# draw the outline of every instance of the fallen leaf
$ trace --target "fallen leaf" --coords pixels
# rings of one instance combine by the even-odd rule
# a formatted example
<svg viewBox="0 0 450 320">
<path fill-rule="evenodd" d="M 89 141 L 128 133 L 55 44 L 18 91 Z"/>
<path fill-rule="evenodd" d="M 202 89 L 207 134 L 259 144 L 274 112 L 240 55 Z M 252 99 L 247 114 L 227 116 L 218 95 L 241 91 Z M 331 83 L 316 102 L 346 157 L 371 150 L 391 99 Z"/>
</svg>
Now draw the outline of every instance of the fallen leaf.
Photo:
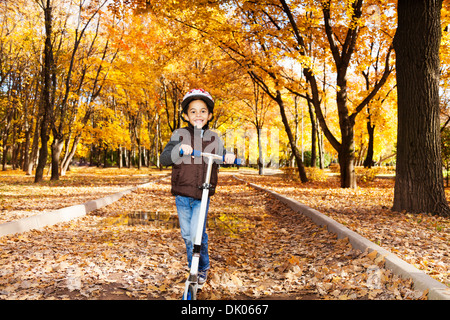
<svg viewBox="0 0 450 320">
<path fill-rule="evenodd" d="M 371 251 L 368 255 L 367 253 L 367 257 L 373 261 L 374 261 L 377 256 L 377 254 L 378 254 L 376 250 Z"/>
</svg>

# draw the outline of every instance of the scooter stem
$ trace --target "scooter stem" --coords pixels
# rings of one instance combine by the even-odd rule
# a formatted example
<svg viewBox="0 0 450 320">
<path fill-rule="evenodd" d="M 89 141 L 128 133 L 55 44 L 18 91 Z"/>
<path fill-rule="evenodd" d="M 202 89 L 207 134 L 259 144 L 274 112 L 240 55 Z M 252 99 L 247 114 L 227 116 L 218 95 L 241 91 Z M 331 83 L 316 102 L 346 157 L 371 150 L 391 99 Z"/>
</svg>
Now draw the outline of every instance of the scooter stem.
<svg viewBox="0 0 450 320">
<path fill-rule="evenodd" d="M 201 245 L 203 230 L 206 214 L 206 209 L 208 201 L 209 195 L 209 187 L 212 168 L 213 160 L 211 156 L 208 156 L 208 163 L 205 181 L 203 188 L 201 203 L 200 212 L 197 228 L 196 233 L 194 240 L 194 245 Z"/>
</svg>

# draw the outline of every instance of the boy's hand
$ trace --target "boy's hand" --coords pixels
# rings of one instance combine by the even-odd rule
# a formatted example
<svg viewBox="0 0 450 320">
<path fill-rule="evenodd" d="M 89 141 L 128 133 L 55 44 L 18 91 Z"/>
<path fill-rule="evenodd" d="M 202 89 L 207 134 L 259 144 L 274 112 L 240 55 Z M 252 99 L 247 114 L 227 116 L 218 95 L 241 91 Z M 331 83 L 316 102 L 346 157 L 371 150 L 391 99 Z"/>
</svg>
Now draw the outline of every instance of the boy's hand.
<svg viewBox="0 0 450 320">
<path fill-rule="evenodd" d="M 181 150 L 183 151 L 183 155 L 186 155 L 187 156 L 192 154 L 193 153 L 193 149 L 190 145 L 184 144 L 183 143 L 180 147 L 180 152 Z"/>
<path fill-rule="evenodd" d="M 235 160 L 236 156 L 235 155 L 231 153 L 227 153 L 224 160 L 225 164 L 233 164 Z"/>
</svg>

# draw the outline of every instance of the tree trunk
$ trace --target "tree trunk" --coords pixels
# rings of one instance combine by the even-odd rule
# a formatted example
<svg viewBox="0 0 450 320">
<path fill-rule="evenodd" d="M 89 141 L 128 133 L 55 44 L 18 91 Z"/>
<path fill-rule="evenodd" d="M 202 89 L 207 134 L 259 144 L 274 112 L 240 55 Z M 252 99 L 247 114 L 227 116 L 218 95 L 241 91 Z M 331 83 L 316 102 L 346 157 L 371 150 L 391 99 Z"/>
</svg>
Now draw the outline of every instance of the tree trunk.
<svg viewBox="0 0 450 320">
<path fill-rule="evenodd" d="M 374 148 L 374 137 L 375 125 L 372 125 L 371 119 L 369 114 L 369 118 L 367 122 L 367 128 L 369 137 L 367 155 L 365 159 L 363 164 L 365 168 L 371 168 L 373 164 Z"/>
<path fill-rule="evenodd" d="M 35 182 L 39 182 L 43 180 L 43 176 L 45 167 L 47 162 L 48 152 L 48 143 L 49 139 L 48 132 L 48 120 L 44 114 L 44 119 L 41 124 L 40 135 L 41 144 L 41 148 L 39 150 L 39 155 L 38 164 L 36 168 L 35 177 Z"/>
<path fill-rule="evenodd" d="M 336 94 L 336 100 L 338 111 L 342 142 L 339 150 L 338 151 L 338 156 L 340 168 L 341 182 L 341 188 L 356 188 L 356 176 L 354 168 L 355 158 L 354 135 L 354 118 L 350 117 L 347 105 L 347 66 L 343 65 L 339 69 L 338 67 L 336 84 L 339 89 Z"/>
<path fill-rule="evenodd" d="M 62 136 L 55 136 L 53 142 L 51 146 L 52 154 L 51 152 L 52 163 L 51 180 L 59 180 L 60 175 L 59 172 L 60 167 L 59 166 L 59 162 L 62 150 L 64 145 L 64 141 Z"/>
<path fill-rule="evenodd" d="M 108 147 L 106 147 L 104 148 L 103 157 L 103 168 L 107 168 L 108 166 L 108 161 L 107 163 L 108 157 L 107 158 L 108 152 Z"/>
<path fill-rule="evenodd" d="M 32 175 L 32 172 L 35 165 L 38 157 L 39 145 L 39 133 L 40 121 L 38 117 L 36 117 L 35 123 L 35 127 L 33 137 L 33 141 L 31 150 L 30 157 L 26 170 L 26 175 Z"/>
<path fill-rule="evenodd" d="M 137 148 L 138 154 L 138 160 L 137 162 L 138 170 L 141 170 L 142 166 L 142 149 L 140 144 L 140 140 L 138 140 L 138 144 Z"/>
<path fill-rule="evenodd" d="M 2 171 L 7 171 L 6 164 L 7 166 L 7 158 L 8 152 L 10 147 L 8 146 L 7 146 L 3 148 L 2 165 Z"/>
<path fill-rule="evenodd" d="M 119 146 L 117 151 L 118 153 L 118 167 L 120 170 L 123 166 L 123 161 L 122 146 Z"/>
<path fill-rule="evenodd" d="M 319 159 L 320 169 L 324 169 L 325 167 L 325 161 L 324 156 L 325 158 L 324 145 L 324 141 L 322 132 L 320 131 L 320 127 L 317 121 L 316 128 L 317 126 L 318 138 L 318 143 L 319 155 Z"/>
<path fill-rule="evenodd" d="M 74 156 L 75 155 L 77 146 L 80 139 L 80 137 L 78 134 L 74 139 L 70 152 L 65 158 L 61 166 L 61 176 L 65 176 L 65 175 Z"/>
<path fill-rule="evenodd" d="M 264 157 L 262 139 L 261 135 L 262 135 L 261 129 L 257 127 L 256 132 L 257 130 L 258 149 L 259 154 L 258 159 L 258 165 L 259 175 L 264 175 Z"/>
<path fill-rule="evenodd" d="M 46 34 L 44 50 L 43 81 L 42 95 L 40 109 L 41 122 L 40 131 L 41 146 L 39 154 L 39 159 L 35 175 L 35 182 L 39 182 L 43 180 L 44 169 L 47 162 L 49 134 L 49 124 L 51 117 L 51 108 L 52 108 L 50 96 L 51 81 L 51 75 L 54 62 L 53 58 L 52 35 L 52 12 L 51 1 L 47 0 L 46 7 L 44 8 L 45 24 L 45 28 Z"/>
<path fill-rule="evenodd" d="M 307 101 L 308 105 L 309 112 L 311 124 L 311 162 L 310 166 L 312 167 L 316 167 L 317 156 L 316 147 L 316 139 L 318 131 L 317 129 L 316 120 L 314 114 L 313 106 L 310 100 Z"/>
<path fill-rule="evenodd" d="M 23 148 L 23 157 L 22 170 L 25 171 L 27 170 L 29 163 L 30 159 L 29 152 L 31 143 L 32 125 L 29 125 L 28 121 L 26 121 L 25 130 L 25 142 Z"/>
<path fill-rule="evenodd" d="M 443 0 L 420 0 L 415 1 L 399 0 L 398 5 L 398 26 L 394 40 L 394 48 L 396 52 L 397 60 L 398 123 L 398 144 L 396 174 L 393 211 L 424 212 L 446 216 L 450 216 L 450 209 L 445 197 L 443 181 L 441 154 L 439 112 L 439 49 L 441 36 L 440 12 Z"/>
<path fill-rule="evenodd" d="M 342 140 L 341 147 L 338 153 L 338 157 L 340 168 L 340 172 L 341 188 L 357 188 L 355 169 L 354 167 L 355 161 L 354 143 L 353 126 L 348 126 L 345 134 L 343 129 L 342 136 Z"/>
<path fill-rule="evenodd" d="M 8 143 L 9 132 L 12 124 L 13 118 L 13 110 L 9 108 L 7 109 L 9 109 L 7 113 L 6 120 L 6 125 L 3 132 L 2 133 L 3 137 L 2 142 L 3 142 L 2 147 L 3 147 L 2 166 L 2 171 L 6 171 L 7 160 L 7 156 L 10 148 L 10 146 Z"/>
<path fill-rule="evenodd" d="M 292 132 L 289 125 L 285 111 L 284 103 L 281 97 L 281 94 L 278 90 L 277 93 L 276 100 L 279 106 L 283 124 L 284 124 L 285 129 L 289 139 L 290 145 L 296 159 L 299 172 L 299 176 L 302 183 L 308 182 L 308 180 L 301 156 L 298 151 Z"/>
</svg>

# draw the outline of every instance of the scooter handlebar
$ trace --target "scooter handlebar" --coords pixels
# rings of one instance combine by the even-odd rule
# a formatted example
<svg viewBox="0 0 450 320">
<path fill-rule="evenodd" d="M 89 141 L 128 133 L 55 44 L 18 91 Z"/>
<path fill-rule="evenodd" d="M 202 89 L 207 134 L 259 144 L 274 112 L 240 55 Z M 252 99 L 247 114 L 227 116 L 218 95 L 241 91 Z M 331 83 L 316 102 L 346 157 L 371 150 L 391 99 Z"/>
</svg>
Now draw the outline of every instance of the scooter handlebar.
<svg viewBox="0 0 450 320">
<path fill-rule="evenodd" d="M 223 162 L 225 162 L 225 156 L 216 155 L 214 154 L 204 153 L 198 150 L 193 150 L 192 154 L 191 155 L 195 157 L 200 157 L 204 156 L 207 157 L 211 156 L 214 158 L 218 159 L 222 159 Z M 234 164 L 237 165 L 241 165 L 242 163 L 242 159 L 236 158 L 235 159 Z M 179 152 L 180 156 L 183 156 L 183 151 L 181 148 Z"/>
</svg>

